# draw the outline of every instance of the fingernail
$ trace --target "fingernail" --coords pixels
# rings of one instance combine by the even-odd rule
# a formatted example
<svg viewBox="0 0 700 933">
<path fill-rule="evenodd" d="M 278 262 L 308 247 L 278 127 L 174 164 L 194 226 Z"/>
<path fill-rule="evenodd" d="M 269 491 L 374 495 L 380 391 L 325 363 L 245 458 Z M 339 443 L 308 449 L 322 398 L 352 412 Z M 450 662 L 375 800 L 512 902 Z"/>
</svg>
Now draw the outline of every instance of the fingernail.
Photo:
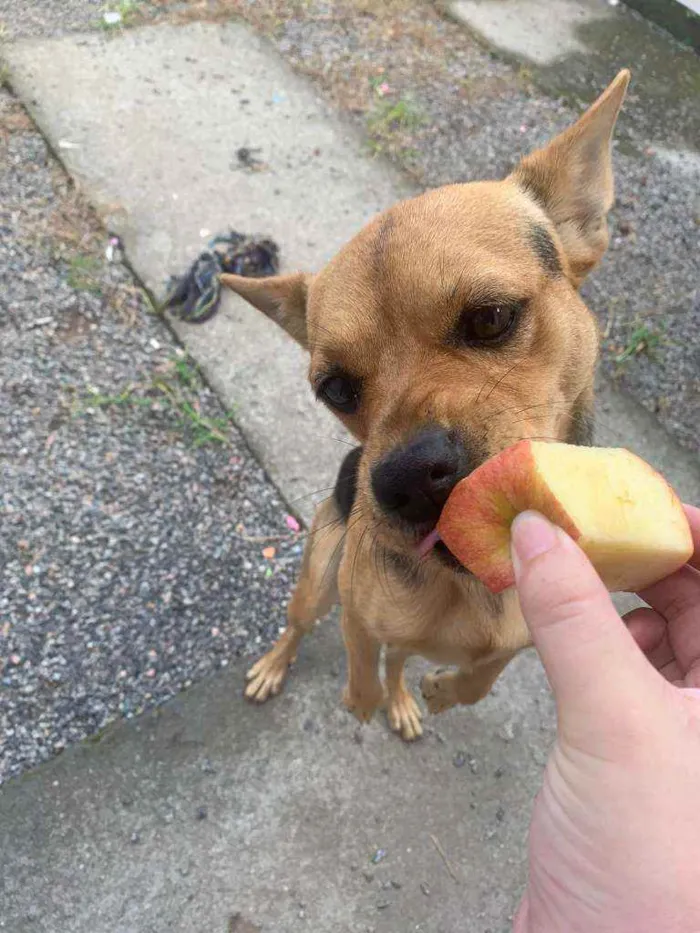
<svg viewBox="0 0 700 933">
<path fill-rule="evenodd" d="M 511 527 L 511 546 L 512 556 L 515 572 L 517 578 L 523 565 L 552 549 L 558 542 L 559 538 L 556 528 L 539 513 L 532 511 L 526 511 L 516 516 Z"/>
</svg>

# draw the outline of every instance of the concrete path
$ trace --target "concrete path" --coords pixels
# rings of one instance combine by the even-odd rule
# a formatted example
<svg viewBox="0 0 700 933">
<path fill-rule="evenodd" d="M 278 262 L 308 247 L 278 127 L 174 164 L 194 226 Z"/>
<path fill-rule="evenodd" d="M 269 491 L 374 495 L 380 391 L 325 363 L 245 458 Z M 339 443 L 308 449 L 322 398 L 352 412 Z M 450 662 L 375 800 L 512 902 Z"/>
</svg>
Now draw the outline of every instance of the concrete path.
<svg viewBox="0 0 700 933">
<path fill-rule="evenodd" d="M 239 694 L 244 665 L 190 690 L 161 710 L 127 726 L 112 728 L 101 741 L 85 743 L 6 788 L 0 796 L 0 877 L 4 881 L 0 929 L 18 933 L 247 933 L 261 926 L 264 931 L 433 932 L 505 933 L 524 875 L 524 839 L 531 801 L 549 741 L 550 698 L 533 655 L 525 656 L 512 666 L 497 693 L 472 711 L 447 713 L 418 747 L 405 746 L 378 721 L 362 731 L 339 706 L 341 646 L 336 627 L 331 623 L 309 640 L 286 694 L 259 710 L 244 706 Z M 237 925 L 230 919 L 238 913 L 256 927 Z"/>
<path fill-rule="evenodd" d="M 120 933 L 252 930 L 245 920 L 269 930 L 428 931 L 505 932 L 523 880 L 524 832 L 552 729 L 551 705 L 538 664 L 530 654 L 508 669 L 495 695 L 473 711 L 457 711 L 430 723 L 437 731 L 416 747 L 406 748 L 377 723 L 360 733 L 339 705 L 342 651 L 335 630 L 329 626 L 304 652 L 289 695 L 258 711 L 240 699 L 243 666 L 202 684 L 158 713 L 69 752 L 0 793 L 0 874 L 5 886 L 0 924 L 9 930 Z M 7 50 L 12 82 L 77 180 L 122 237 L 134 269 L 154 289 L 199 251 L 204 235 L 230 226 L 272 234 L 281 244 L 287 267 L 316 268 L 374 212 L 407 192 L 400 180 L 379 162 L 365 159 L 356 140 L 256 37 L 238 25 L 142 29 L 108 40 L 96 36 L 17 44 Z M 230 298 L 220 316 L 202 328 L 178 326 L 178 331 L 229 407 L 235 406 L 241 426 L 290 502 L 329 484 L 342 450 L 338 426 L 308 402 L 303 359 L 291 342 L 243 304 Z M 601 420 L 625 443 L 662 468 L 685 497 L 700 501 L 697 463 L 670 443 L 650 416 L 602 385 Z M 256 147 L 268 170 L 247 174 L 235 161 L 239 146 Z M 459 880 L 454 882 L 429 836 L 436 836 Z M 388 853 L 375 867 L 369 860 L 378 849 Z"/>
<path fill-rule="evenodd" d="M 186 28 L 164 26 L 127 32 L 117 38 L 93 36 L 13 45 L 7 51 L 15 86 L 69 170 L 98 209 L 109 229 L 120 234 L 136 273 L 160 297 L 169 274 L 182 272 L 211 236 L 230 227 L 272 235 L 281 246 L 285 269 L 317 269 L 374 214 L 407 192 L 385 166 L 359 157 L 359 141 L 325 109 L 310 87 L 287 69 L 260 38 L 240 27 L 195 24 Z M 222 313 L 204 327 L 176 325 L 176 329 L 238 419 L 256 452 L 288 496 L 308 515 L 312 507 L 308 494 L 329 484 L 344 446 L 329 439 L 343 434 L 336 421 L 312 401 L 304 383 L 305 363 L 302 354 L 277 328 L 240 301 L 230 300 Z M 240 147 L 251 148 L 266 167 L 261 171 L 245 171 L 235 156 Z"/>
</svg>

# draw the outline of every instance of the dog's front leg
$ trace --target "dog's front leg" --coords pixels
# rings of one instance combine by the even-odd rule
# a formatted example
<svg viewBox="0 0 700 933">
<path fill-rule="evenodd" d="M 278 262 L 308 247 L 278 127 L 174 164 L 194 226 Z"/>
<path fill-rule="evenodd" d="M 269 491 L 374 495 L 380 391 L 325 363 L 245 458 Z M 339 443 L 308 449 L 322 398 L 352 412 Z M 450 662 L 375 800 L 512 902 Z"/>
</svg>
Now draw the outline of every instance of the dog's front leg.
<svg viewBox="0 0 700 933">
<path fill-rule="evenodd" d="M 392 730 L 399 733 L 404 741 L 412 741 L 422 736 L 421 713 L 417 703 L 406 685 L 404 675 L 404 665 L 410 655 L 400 649 L 388 646 L 386 656 L 386 685 L 387 689 L 386 712 L 389 725 Z"/>
<path fill-rule="evenodd" d="M 305 634 L 311 631 L 315 623 L 329 612 L 338 600 L 337 575 L 341 558 L 345 526 L 334 499 L 330 497 L 318 509 L 308 536 L 303 558 L 300 577 L 287 610 L 288 625 L 275 645 L 247 672 L 246 698 L 258 702 L 263 702 L 280 692 L 290 666 L 295 659 L 298 646 Z"/>
<path fill-rule="evenodd" d="M 440 713 L 456 705 L 473 705 L 485 697 L 490 691 L 497 678 L 514 656 L 514 654 L 506 654 L 485 662 L 469 670 L 440 670 L 424 675 L 421 684 L 422 694 L 431 713 Z"/>
<path fill-rule="evenodd" d="M 348 677 L 343 699 L 345 706 L 363 723 L 369 722 L 377 708 L 383 704 L 384 693 L 379 677 L 379 663 L 380 645 L 368 633 L 359 615 L 354 607 L 344 608 L 341 620 L 343 636 L 347 653 Z"/>
</svg>

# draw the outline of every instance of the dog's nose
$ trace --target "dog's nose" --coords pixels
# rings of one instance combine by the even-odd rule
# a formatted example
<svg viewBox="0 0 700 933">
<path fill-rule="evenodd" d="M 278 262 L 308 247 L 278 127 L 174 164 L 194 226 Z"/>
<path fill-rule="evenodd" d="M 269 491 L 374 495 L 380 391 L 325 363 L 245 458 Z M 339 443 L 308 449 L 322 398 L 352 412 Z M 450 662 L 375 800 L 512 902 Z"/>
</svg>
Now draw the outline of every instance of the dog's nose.
<svg viewBox="0 0 700 933">
<path fill-rule="evenodd" d="M 458 481 L 466 475 L 466 452 L 458 437 L 442 428 L 436 426 L 425 429 L 402 446 L 392 450 L 373 467 L 371 475 L 372 487 L 376 500 L 387 514 L 420 525 L 436 522 L 450 493 Z"/>
</svg>

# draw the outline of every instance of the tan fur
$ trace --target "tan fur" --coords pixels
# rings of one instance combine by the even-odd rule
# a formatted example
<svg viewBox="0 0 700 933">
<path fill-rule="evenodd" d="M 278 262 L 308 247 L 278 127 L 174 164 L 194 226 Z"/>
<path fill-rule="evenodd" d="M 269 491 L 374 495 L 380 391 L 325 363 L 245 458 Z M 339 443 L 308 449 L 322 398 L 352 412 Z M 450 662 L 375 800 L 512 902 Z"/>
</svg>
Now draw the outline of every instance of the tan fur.
<svg viewBox="0 0 700 933">
<path fill-rule="evenodd" d="M 320 508 L 309 537 L 301 577 L 288 610 L 288 629 L 273 649 L 250 670 L 246 696 L 261 701 L 278 692 L 303 634 L 339 600 L 348 662 L 345 704 L 364 722 L 383 704 L 391 727 L 408 740 L 421 735 L 420 712 L 403 679 L 403 662 L 413 654 L 458 668 L 425 676 L 421 689 L 431 712 L 481 700 L 510 659 L 530 642 L 514 590 L 506 592 L 500 604 L 475 578 L 455 573 L 434 557 L 418 563 L 415 540 L 386 522 L 372 495 L 369 470 L 381 457 L 427 422 L 464 432 L 485 459 L 522 438 L 568 439 L 591 406 L 598 337 L 595 321 L 577 293 L 580 282 L 601 257 L 607 243 L 606 215 L 612 203 L 611 135 L 630 75 L 623 71 L 577 123 L 542 150 L 527 157 L 507 180 L 442 187 L 396 205 L 372 221 L 315 277 L 299 274 L 259 280 L 223 276 L 224 282 L 281 325 L 310 352 L 310 383 L 314 384 L 333 365 L 362 379 L 362 404 L 357 414 L 339 417 L 363 446 L 356 500 L 346 528 L 330 499 Z M 500 298 L 522 301 L 527 309 L 514 337 L 497 349 L 454 347 L 448 337 L 463 309 Z M 533 245 L 533 227 L 545 231 L 557 253 L 550 259 Z M 411 580 L 387 566 L 386 553 L 402 555 Z M 379 677 L 379 654 L 387 645 L 386 690 Z"/>
</svg>

